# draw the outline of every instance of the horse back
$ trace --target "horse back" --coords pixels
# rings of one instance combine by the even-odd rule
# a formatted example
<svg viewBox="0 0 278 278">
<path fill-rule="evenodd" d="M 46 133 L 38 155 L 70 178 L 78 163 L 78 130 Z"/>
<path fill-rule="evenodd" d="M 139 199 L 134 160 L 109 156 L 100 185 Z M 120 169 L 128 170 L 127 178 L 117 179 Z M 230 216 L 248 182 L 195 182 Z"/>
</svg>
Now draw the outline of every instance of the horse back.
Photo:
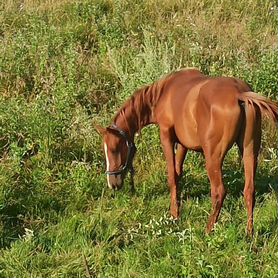
<svg viewBox="0 0 278 278">
<path fill-rule="evenodd" d="M 247 84 L 240 80 L 233 78 L 220 77 L 216 78 L 206 76 L 196 71 L 191 72 L 180 72 L 170 78 L 164 88 L 165 92 L 160 101 L 157 112 L 157 122 L 160 126 L 173 129 L 178 141 L 186 147 L 190 149 L 198 150 L 202 150 L 202 134 L 211 123 L 212 117 L 218 125 L 223 125 L 223 127 L 232 121 L 235 123 L 232 125 L 236 127 L 240 117 L 240 108 L 238 104 L 238 93 L 250 90 Z M 216 122 L 215 117 L 219 118 Z M 218 111 L 216 113 L 211 111 Z"/>
</svg>

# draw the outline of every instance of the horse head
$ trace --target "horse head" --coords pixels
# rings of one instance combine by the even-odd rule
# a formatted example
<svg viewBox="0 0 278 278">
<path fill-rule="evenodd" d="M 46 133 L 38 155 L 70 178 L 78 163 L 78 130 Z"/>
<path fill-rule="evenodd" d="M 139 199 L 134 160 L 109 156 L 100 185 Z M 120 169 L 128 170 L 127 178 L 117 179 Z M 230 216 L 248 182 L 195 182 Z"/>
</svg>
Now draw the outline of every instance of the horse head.
<svg viewBox="0 0 278 278">
<path fill-rule="evenodd" d="M 110 126 L 105 128 L 98 126 L 96 127 L 99 132 L 103 138 L 103 147 L 105 155 L 106 163 L 106 173 L 107 177 L 108 187 L 116 190 L 121 188 L 123 184 L 126 175 L 129 170 L 133 176 L 133 168 L 132 164 L 136 149 L 134 144 L 130 137 L 126 132 L 115 125 Z"/>
</svg>

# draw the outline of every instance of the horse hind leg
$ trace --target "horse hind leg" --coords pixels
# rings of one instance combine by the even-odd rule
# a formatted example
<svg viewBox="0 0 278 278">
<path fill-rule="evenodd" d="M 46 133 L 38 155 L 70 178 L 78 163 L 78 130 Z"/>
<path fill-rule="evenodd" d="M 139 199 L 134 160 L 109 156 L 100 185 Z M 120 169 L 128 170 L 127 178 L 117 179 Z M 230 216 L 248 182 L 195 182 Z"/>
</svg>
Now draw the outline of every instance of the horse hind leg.
<svg viewBox="0 0 278 278">
<path fill-rule="evenodd" d="M 237 125 L 240 115 L 237 110 L 230 110 L 229 114 L 225 113 L 224 115 L 220 114 L 214 114 L 210 115 L 209 123 L 206 125 L 210 127 L 202 138 L 202 144 L 205 157 L 206 161 L 206 168 L 210 182 L 211 187 L 211 191 L 212 211 L 209 218 L 206 229 L 206 233 L 210 233 L 218 219 L 226 194 L 226 190 L 223 183 L 222 174 L 222 167 L 224 158 L 226 154 L 234 142 L 238 132 Z M 199 130 L 206 130 L 205 126 Z M 219 119 L 222 119 L 222 124 L 219 123 Z"/>
<path fill-rule="evenodd" d="M 254 231 L 253 224 L 253 212 L 255 204 L 255 176 L 257 165 L 257 160 L 261 143 L 261 117 L 257 110 L 256 113 L 256 118 L 250 118 L 247 124 L 248 128 L 244 127 L 241 132 L 238 139 L 237 144 L 241 153 L 242 153 L 242 157 L 244 168 L 245 181 L 244 188 L 244 198 L 245 204 L 247 211 L 247 225 L 246 232 L 247 230 L 247 235 L 252 236 Z"/>
<path fill-rule="evenodd" d="M 222 168 L 223 158 L 220 154 L 219 152 L 215 152 L 211 153 L 207 152 L 205 153 L 206 161 L 206 168 L 210 182 L 211 186 L 211 195 L 212 207 L 212 211 L 209 218 L 206 229 L 206 233 L 210 233 L 218 219 L 220 211 L 222 207 L 226 194 L 226 190 L 223 183 L 222 176 Z"/>
<path fill-rule="evenodd" d="M 244 196 L 245 204 L 247 211 L 247 234 L 250 236 L 254 235 L 253 234 L 253 212 L 255 204 L 255 184 L 254 179 L 257 166 L 257 158 L 258 154 L 252 151 L 252 153 L 246 154 L 243 155 L 244 170 L 245 174 Z M 249 151 L 247 147 L 244 151 L 247 152 Z"/>
</svg>

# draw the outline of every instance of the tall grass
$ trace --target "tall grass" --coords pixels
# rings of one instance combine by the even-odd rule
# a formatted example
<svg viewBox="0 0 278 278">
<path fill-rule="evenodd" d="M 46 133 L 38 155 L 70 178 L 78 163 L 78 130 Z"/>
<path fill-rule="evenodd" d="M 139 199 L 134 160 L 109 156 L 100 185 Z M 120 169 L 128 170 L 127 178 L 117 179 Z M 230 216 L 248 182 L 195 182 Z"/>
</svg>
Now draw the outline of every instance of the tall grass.
<svg viewBox="0 0 278 278">
<path fill-rule="evenodd" d="M 46 0 L 0 1 L 0 277 L 237 277 L 274 277 L 277 273 L 277 132 L 266 123 L 257 178 L 257 205 L 255 211 L 255 234 L 252 241 L 245 238 L 246 214 L 242 198 L 243 174 L 238 162 L 236 149 L 232 149 L 225 161 L 225 182 L 229 191 L 215 234 L 204 237 L 204 228 L 210 208 L 209 187 L 202 156 L 189 152 L 184 168 L 185 172 L 182 180 L 184 201 L 181 220 L 177 222 L 169 220 L 168 212 L 169 204 L 165 161 L 161 150 L 157 128 L 153 126 L 145 129 L 136 141 L 138 152 L 135 162 L 137 194 L 132 197 L 127 188 L 113 196 L 106 188 L 101 140 L 94 128 L 95 123 L 110 124 L 111 118 L 120 106 L 138 87 L 152 82 L 173 70 L 184 67 L 197 67 L 207 74 L 236 76 L 249 82 L 254 91 L 273 99 L 277 98 L 277 3 L 273 1 L 188 0 L 160 1 L 63 0 L 59 1 Z"/>
</svg>

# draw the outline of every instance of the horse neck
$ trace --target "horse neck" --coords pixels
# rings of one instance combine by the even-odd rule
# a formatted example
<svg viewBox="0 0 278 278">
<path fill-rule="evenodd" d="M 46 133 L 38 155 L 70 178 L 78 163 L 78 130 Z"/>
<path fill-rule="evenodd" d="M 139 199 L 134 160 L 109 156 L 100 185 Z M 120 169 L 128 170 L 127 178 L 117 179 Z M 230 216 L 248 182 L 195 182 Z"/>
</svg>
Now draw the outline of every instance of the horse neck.
<svg viewBox="0 0 278 278">
<path fill-rule="evenodd" d="M 159 97 L 161 93 L 161 87 L 157 82 L 153 84 L 145 87 L 136 91 L 129 100 L 125 103 L 117 114 L 114 119 L 114 123 L 120 128 L 129 134 L 132 140 L 134 139 L 134 135 L 139 132 L 143 127 L 156 122 L 155 121 L 153 113 L 153 110 L 158 101 Z"/>
</svg>

